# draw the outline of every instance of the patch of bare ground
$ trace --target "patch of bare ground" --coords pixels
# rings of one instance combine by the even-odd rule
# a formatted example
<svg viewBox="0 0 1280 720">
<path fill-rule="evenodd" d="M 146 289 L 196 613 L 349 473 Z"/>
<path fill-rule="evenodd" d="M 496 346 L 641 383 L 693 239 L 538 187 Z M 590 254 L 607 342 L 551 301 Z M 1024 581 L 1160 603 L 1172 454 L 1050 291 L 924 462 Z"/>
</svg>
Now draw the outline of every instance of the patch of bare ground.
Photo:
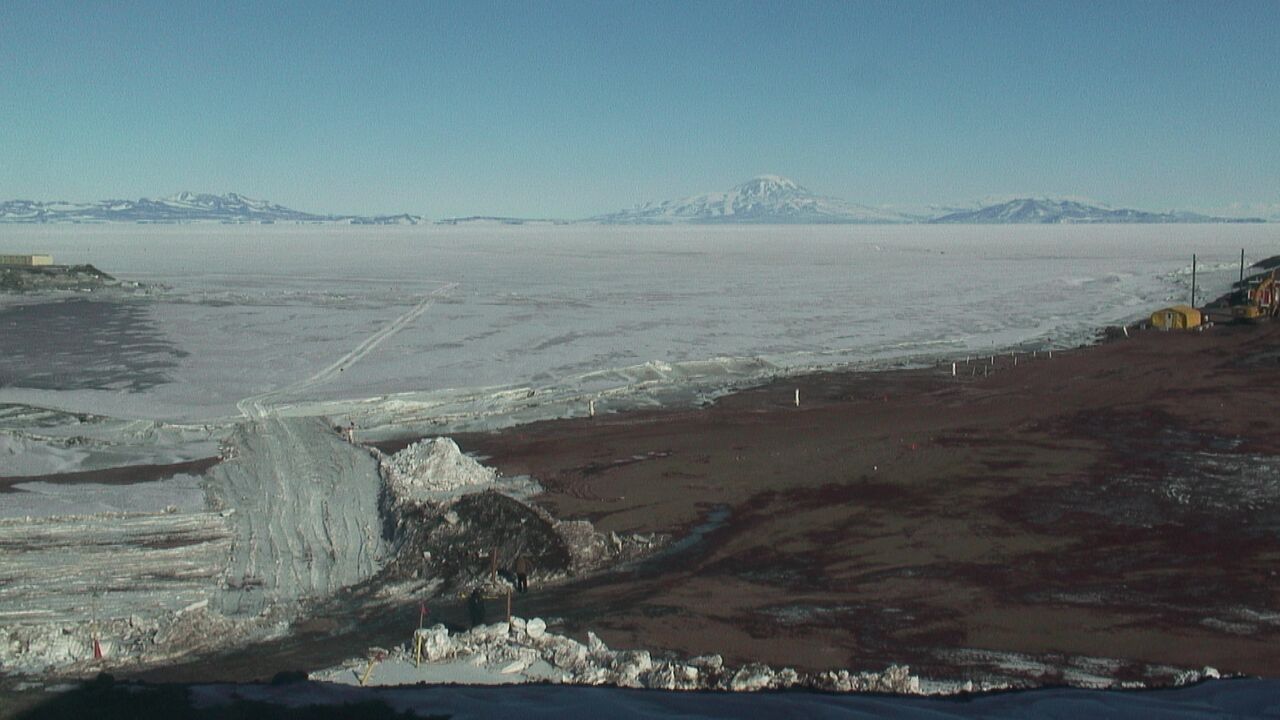
<svg viewBox="0 0 1280 720">
<path fill-rule="evenodd" d="M 456 438 L 464 449 L 483 454 L 505 474 L 531 474 L 548 489 L 537 501 L 558 517 L 589 517 L 603 530 L 686 532 L 715 507 L 729 508 L 729 519 L 690 551 L 664 558 L 658 570 L 623 572 L 560 589 L 538 602 L 576 628 L 597 630 L 613 646 L 644 646 L 818 669 L 836 666 L 870 669 L 905 660 L 925 672 L 951 676 L 993 672 L 989 656 L 968 649 L 1038 658 L 1039 681 L 1070 670 L 1079 657 L 1119 658 L 1113 675 L 1139 677 L 1157 665 L 1204 666 L 1260 675 L 1280 674 L 1280 597 L 1275 570 L 1280 554 L 1280 470 L 1273 407 L 1280 406 L 1280 376 L 1267 360 L 1280 354 L 1280 326 L 1274 324 L 1180 333 L 1145 332 L 1100 346 L 1045 356 L 972 360 L 957 369 L 821 374 L 787 380 L 726 397 L 708 409 L 627 414 L 551 422 Z"/>
</svg>

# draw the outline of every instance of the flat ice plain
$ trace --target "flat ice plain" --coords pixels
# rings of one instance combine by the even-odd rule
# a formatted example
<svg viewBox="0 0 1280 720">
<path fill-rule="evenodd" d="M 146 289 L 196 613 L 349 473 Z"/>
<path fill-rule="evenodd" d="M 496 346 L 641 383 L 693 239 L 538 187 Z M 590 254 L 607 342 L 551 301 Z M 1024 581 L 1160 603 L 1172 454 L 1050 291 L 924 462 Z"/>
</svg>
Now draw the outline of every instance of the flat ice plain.
<svg viewBox="0 0 1280 720">
<path fill-rule="evenodd" d="M 368 228 L 325 225 L 68 225 L 0 227 L 0 247 L 53 253 L 57 262 L 94 264 L 119 278 L 166 285 L 168 289 L 110 316 L 131 326 L 103 331 L 103 313 L 85 313 L 85 329 L 61 312 L 32 310 L 33 297 L 0 298 L 0 326 L 22 346 L 0 355 L 0 402 L 178 423 L 214 423 L 252 412 L 252 398 L 297 414 L 338 413 L 340 402 L 405 393 L 422 416 L 450 417 L 449 425 L 504 424 L 503 414 L 519 411 L 534 390 L 543 415 L 581 411 L 588 395 L 603 402 L 666 386 L 709 386 L 810 367 L 951 357 L 1014 346 L 1066 346 L 1089 340 L 1099 326 L 1135 320 L 1161 304 L 1188 299 L 1191 254 L 1200 255 L 1200 298 L 1212 298 L 1234 280 L 1240 247 L 1255 259 L 1277 251 L 1273 225 L 1204 225 L 611 227 L 591 225 Z M 99 350 L 92 378 L 71 378 L 60 388 L 48 370 L 76 350 L 62 333 L 85 336 Z"/>
</svg>

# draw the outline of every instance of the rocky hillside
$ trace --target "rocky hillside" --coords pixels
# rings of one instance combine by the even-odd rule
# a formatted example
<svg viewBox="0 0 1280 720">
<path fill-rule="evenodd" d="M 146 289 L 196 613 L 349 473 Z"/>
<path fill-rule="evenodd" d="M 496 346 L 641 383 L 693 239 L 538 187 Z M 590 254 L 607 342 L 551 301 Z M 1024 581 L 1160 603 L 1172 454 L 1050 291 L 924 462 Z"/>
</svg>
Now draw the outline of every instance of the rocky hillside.
<svg viewBox="0 0 1280 720">
<path fill-rule="evenodd" d="M 50 291 L 92 291 L 110 287 L 122 287 L 124 284 L 90 264 L 71 266 L 0 266 L 0 292 L 9 293 L 16 293 Z"/>
</svg>

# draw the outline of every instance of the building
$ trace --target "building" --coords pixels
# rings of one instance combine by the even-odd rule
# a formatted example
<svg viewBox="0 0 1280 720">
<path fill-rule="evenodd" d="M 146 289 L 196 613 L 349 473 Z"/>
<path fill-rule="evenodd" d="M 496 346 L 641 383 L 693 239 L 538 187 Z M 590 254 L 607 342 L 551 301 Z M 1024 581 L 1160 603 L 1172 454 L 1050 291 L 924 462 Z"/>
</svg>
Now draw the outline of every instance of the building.
<svg viewBox="0 0 1280 720">
<path fill-rule="evenodd" d="M 51 255 L 41 254 L 17 255 L 4 255 L 0 254 L 0 266 L 49 266 L 53 264 L 53 258 Z"/>
<path fill-rule="evenodd" d="M 1194 328 L 1202 324 L 1202 316 L 1200 311 L 1187 305 L 1177 305 L 1158 310 L 1151 315 L 1151 325 L 1156 328 L 1167 330 L 1176 329 L 1185 329 Z"/>
</svg>

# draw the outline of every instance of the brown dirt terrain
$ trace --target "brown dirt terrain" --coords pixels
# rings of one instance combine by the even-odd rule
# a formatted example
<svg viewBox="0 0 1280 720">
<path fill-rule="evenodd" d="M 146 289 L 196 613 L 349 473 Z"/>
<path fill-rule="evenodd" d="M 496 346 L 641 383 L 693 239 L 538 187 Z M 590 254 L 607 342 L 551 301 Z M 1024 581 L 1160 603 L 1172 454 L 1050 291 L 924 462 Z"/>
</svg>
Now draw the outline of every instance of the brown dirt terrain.
<svg viewBox="0 0 1280 720">
<path fill-rule="evenodd" d="M 572 631 L 594 630 L 613 646 L 658 648 L 693 654 L 719 651 L 735 662 L 754 660 L 809 669 L 878 667 L 908 661 L 915 671 L 942 676 L 968 675 L 1001 662 L 985 651 L 1028 654 L 1046 665 L 1038 679 L 1053 682 L 1076 656 L 1119 658 L 1109 674 L 1149 678 L 1151 665 L 1202 666 L 1265 676 L 1280 676 L 1280 408 L 1280 323 L 1179 333 L 1142 332 L 1101 346 L 1046 356 L 997 357 L 989 378 L 981 370 L 990 359 L 930 370 L 816 374 L 734 394 L 705 409 L 640 412 L 533 424 L 495 433 L 454 436 L 463 449 L 484 455 L 505 474 L 532 474 L 547 490 L 537 501 L 559 518 L 590 518 L 602 531 L 687 533 L 715 509 L 728 509 L 728 518 L 691 550 L 527 598 L 523 614 L 563 615 Z"/>
</svg>

